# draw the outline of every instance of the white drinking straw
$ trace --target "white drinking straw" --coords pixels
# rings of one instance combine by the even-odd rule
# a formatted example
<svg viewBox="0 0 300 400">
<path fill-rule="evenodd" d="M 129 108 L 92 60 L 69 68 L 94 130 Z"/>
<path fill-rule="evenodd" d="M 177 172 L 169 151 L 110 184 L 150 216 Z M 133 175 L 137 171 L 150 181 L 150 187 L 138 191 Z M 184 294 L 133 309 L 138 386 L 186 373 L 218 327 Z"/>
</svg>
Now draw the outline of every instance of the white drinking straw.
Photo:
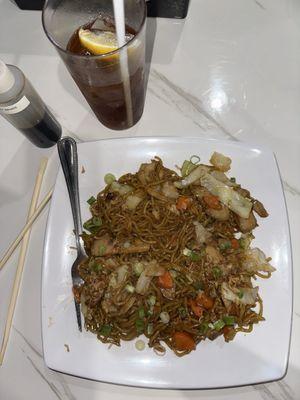
<svg viewBox="0 0 300 400">
<path fill-rule="evenodd" d="M 123 84 L 125 100 L 127 116 L 128 123 L 129 127 L 133 125 L 133 115 L 131 94 L 129 73 L 127 49 L 123 49 L 120 53 L 120 61 L 121 75 Z M 124 0 L 113 0 L 114 14 L 118 46 L 120 48 L 126 44 L 125 16 L 124 7 Z"/>
</svg>

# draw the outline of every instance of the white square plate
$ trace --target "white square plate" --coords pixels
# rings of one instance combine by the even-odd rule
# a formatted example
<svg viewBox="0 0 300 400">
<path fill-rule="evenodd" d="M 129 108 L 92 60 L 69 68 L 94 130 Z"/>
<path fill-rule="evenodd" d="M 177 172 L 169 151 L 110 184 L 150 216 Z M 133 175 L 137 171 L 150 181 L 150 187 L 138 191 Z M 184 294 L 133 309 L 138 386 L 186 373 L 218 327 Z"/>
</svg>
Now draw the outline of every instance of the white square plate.
<svg viewBox="0 0 300 400">
<path fill-rule="evenodd" d="M 115 139 L 78 144 L 79 170 L 84 165 L 85 173 L 79 174 L 79 183 L 83 221 L 90 217 L 86 200 L 92 195 L 96 195 L 104 186 L 103 177 L 107 171 L 119 176 L 127 172 L 136 172 L 141 162 L 148 162 L 156 155 L 160 156 L 167 167 L 173 168 L 195 153 L 200 156 L 202 162 L 207 163 L 213 151 L 219 151 L 232 158 L 231 176 L 235 176 L 240 183 L 264 203 L 270 215 L 267 219 L 258 221 L 260 226 L 255 230 L 255 244 L 269 256 L 277 270 L 269 280 L 258 279 L 258 283 L 263 300 L 265 321 L 256 326 L 251 334 L 238 334 L 233 342 L 225 343 L 222 337 L 212 342 L 207 340 L 198 344 L 196 351 L 180 359 L 169 351 L 163 356 L 157 356 L 149 347 L 141 352 L 136 350 L 135 341 L 123 343 L 121 347 L 104 345 L 91 333 L 78 331 L 72 297 L 70 269 L 76 254 L 69 246 L 74 246 L 73 225 L 68 195 L 62 171 L 58 175 L 49 213 L 44 252 L 42 287 L 42 329 L 44 356 L 47 367 L 66 373 L 96 380 L 128 385 L 158 388 L 212 388 L 243 385 L 280 379 L 286 372 L 289 351 L 292 304 L 292 269 L 290 239 L 286 208 L 280 176 L 273 153 L 268 150 L 235 142 L 173 137 L 155 137 L 151 138 L 137 138 Z"/>
</svg>

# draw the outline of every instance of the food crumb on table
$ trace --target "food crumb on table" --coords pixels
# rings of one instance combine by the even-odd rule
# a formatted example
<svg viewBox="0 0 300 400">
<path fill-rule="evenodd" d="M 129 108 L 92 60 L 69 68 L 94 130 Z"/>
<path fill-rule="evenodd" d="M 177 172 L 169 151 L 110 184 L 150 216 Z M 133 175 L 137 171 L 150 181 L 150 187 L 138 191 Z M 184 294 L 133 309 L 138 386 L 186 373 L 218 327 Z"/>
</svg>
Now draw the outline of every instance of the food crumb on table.
<svg viewBox="0 0 300 400">
<path fill-rule="evenodd" d="M 137 350 L 142 351 L 145 349 L 145 342 L 142 340 L 137 340 L 135 344 L 135 346 Z"/>
</svg>

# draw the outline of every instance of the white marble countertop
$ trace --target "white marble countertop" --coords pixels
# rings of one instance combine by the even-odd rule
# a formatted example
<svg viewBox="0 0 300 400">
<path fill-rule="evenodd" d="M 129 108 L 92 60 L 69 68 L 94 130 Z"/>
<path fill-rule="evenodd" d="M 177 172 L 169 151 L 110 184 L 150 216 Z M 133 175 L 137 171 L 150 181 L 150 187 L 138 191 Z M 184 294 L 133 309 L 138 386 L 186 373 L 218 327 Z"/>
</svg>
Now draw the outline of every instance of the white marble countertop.
<svg viewBox="0 0 300 400">
<path fill-rule="evenodd" d="M 293 247 L 294 271 L 294 303 L 293 326 L 289 367 L 286 377 L 279 382 L 221 390 L 197 391 L 166 391 L 129 388 L 89 381 L 50 371 L 44 364 L 41 343 L 40 298 L 41 265 L 47 210 L 43 212 L 33 229 L 7 353 L 0 371 L 0 400 L 53 399 L 84 400 L 105 399 L 179 399 L 282 400 L 300 399 L 300 305 L 299 272 L 300 254 L 298 245 L 300 220 L 300 185 L 299 181 L 300 161 L 300 2 L 295 0 L 192 0 L 186 21 L 164 20 L 149 20 L 148 27 L 149 44 L 155 38 L 144 113 L 140 122 L 131 130 L 116 133 L 105 128 L 97 121 L 43 32 L 40 12 L 22 11 L 6 0 L 0 0 L 0 58 L 21 68 L 59 119 L 65 128 L 84 140 L 116 136 L 169 135 L 197 135 L 266 145 L 275 152 L 282 175 L 288 209 Z M 36 173 L 42 155 L 47 155 L 50 159 L 42 195 L 53 184 L 58 166 L 55 150 L 40 150 L 34 147 L 1 117 L 0 122 L 0 256 L 24 224 Z M 0 274 L 0 339 L 2 336 L 7 306 L 17 261 L 17 251 Z"/>
</svg>

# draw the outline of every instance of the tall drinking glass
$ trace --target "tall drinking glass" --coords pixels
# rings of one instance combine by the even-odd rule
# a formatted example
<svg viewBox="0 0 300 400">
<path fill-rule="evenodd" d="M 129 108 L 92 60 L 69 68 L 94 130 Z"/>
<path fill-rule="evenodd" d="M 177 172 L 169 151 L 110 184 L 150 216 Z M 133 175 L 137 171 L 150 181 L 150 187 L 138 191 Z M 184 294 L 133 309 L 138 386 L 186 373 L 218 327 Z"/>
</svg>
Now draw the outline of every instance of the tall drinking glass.
<svg viewBox="0 0 300 400">
<path fill-rule="evenodd" d="M 79 38 L 79 28 L 90 29 L 96 32 L 115 32 L 115 24 L 113 4 L 113 0 L 47 0 L 42 13 L 43 26 L 46 34 L 55 47 L 70 73 L 98 119 L 106 126 L 111 129 L 120 130 L 129 128 L 138 122 L 143 113 L 145 94 L 144 76 L 145 66 L 145 37 L 146 5 L 145 0 L 124 0 L 125 23 L 127 42 L 121 47 L 107 53 L 98 55 L 82 49 Z"/>
</svg>

